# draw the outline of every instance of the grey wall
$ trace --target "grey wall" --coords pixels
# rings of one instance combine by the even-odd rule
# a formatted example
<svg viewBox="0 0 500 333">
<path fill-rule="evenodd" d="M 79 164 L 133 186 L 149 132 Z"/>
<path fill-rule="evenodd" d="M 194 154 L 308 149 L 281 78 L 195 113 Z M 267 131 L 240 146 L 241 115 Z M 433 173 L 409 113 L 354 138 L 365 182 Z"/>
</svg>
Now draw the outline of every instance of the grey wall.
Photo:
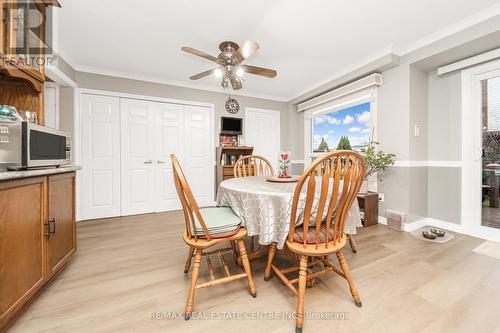
<svg viewBox="0 0 500 333">
<path fill-rule="evenodd" d="M 400 59 L 400 66 L 390 68 L 382 72 L 383 84 L 378 90 L 378 105 L 377 124 L 378 140 L 382 150 L 396 154 L 402 165 L 391 167 L 386 172 L 378 174 L 378 191 L 385 195 L 385 202 L 381 202 L 379 206 L 380 215 L 385 215 L 385 209 L 393 209 L 406 213 L 408 222 L 428 217 L 454 223 L 460 223 L 461 199 L 461 169 L 453 166 L 426 166 L 427 161 L 457 161 L 461 159 L 461 81 L 460 72 L 444 76 L 437 76 L 435 67 L 429 72 L 430 61 L 420 58 L 418 64 L 413 56 Z M 290 131 L 290 145 L 293 154 L 304 155 L 304 124 L 303 113 L 299 113 L 291 118 Z M 414 136 L 414 125 L 420 126 L 420 136 Z M 408 160 L 413 166 L 403 166 Z M 443 59 L 433 54 L 432 59 Z M 293 105 L 289 106 L 289 110 L 294 110 Z M 424 166 L 417 166 L 420 161 Z"/>
<path fill-rule="evenodd" d="M 448 75 L 438 77 L 436 71 L 433 71 L 428 74 L 429 102 L 429 116 L 428 125 L 429 129 L 428 148 L 428 156 L 429 160 L 440 161 L 456 161 L 461 159 L 461 75 L 459 71 Z"/>
<path fill-rule="evenodd" d="M 95 74 L 80 72 L 76 72 L 75 77 L 77 83 L 80 88 L 95 89 L 129 94 L 133 94 L 198 102 L 215 104 L 215 128 L 216 142 L 218 142 L 218 135 L 220 127 L 220 116 L 230 115 L 225 110 L 225 103 L 228 97 L 228 94 L 187 88 L 156 83 L 128 79 Z M 280 115 L 281 149 L 289 149 L 289 136 L 290 120 L 288 116 L 289 112 L 288 103 L 257 98 L 241 96 L 232 96 L 239 102 L 240 108 L 240 112 L 234 116 L 244 118 L 245 110 L 246 107 L 258 108 L 279 111 Z"/>
<path fill-rule="evenodd" d="M 461 117 L 461 73 L 457 72 L 442 76 L 438 76 L 435 70 L 428 74 L 429 115 L 428 122 L 429 129 L 428 138 L 428 160 L 433 161 L 461 161 Z M 459 224 L 461 216 L 461 167 L 429 167 L 428 174 L 428 217 Z"/>
<path fill-rule="evenodd" d="M 61 86 L 59 93 L 59 128 L 64 131 L 72 133 L 74 132 L 74 89 L 70 87 L 65 87 Z"/>
<path fill-rule="evenodd" d="M 457 224 L 461 224 L 461 168 L 439 167 L 430 167 L 428 171 L 429 176 L 428 187 L 428 217 L 440 220 Z"/>
</svg>

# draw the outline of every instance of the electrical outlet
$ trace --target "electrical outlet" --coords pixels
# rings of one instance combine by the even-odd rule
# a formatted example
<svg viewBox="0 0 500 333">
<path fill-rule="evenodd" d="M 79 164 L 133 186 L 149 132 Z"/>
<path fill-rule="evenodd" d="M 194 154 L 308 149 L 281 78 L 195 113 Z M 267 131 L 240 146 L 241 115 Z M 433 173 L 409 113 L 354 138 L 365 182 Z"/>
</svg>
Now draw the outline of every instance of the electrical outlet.
<svg viewBox="0 0 500 333">
<path fill-rule="evenodd" d="M 377 194 L 379 195 L 379 202 L 384 202 L 385 198 L 384 194 L 382 193 Z"/>
</svg>

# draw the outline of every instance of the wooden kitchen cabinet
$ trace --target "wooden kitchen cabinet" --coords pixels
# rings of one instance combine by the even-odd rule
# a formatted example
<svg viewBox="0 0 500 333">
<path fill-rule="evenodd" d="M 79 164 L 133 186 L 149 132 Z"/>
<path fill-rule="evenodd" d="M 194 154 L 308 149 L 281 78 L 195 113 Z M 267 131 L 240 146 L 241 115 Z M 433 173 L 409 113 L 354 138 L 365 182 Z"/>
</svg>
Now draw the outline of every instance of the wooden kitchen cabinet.
<svg viewBox="0 0 500 333">
<path fill-rule="evenodd" d="M 22 307 L 44 284 L 46 277 L 45 270 L 46 258 L 45 254 L 46 242 L 44 236 L 46 177 L 41 177 L 9 181 L 0 183 L 0 312 L 0 332 L 11 319 L 20 311 Z"/>
<path fill-rule="evenodd" d="M 4 331 L 43 288 L 64 266 L 68 261 L 76 248 L 75 197 L 75 172 L 68 172 L 55 175 L 0 181 L 0 333 Z"/>
<path fill-rule="evenodd" d="M 48 177 L 48 223 L 47 228 L 49 232 L 48 243 L 48 262 L 50 274 L 54 274 L 65 264 L 76 249 L 75 197 L 75 173 L 67 173 Z"/>
</svg>

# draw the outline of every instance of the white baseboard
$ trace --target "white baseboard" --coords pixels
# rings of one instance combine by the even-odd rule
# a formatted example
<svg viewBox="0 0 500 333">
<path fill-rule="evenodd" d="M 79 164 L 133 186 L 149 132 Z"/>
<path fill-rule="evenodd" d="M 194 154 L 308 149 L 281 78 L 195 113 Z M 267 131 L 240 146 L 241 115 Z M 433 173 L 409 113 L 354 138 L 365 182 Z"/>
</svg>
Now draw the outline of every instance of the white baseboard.
<svg viewBox="0 0 500 333">
<path fill-rule="evenodd" d="M 404 232 L 411 232 L 425 226 L 430 226 L 446 230 L 457 233 L 479 238 L 492 241 L 500 242 L 500 239 L 494 234 L 490 231 L 471 231 L 466 229 L 463 225 L 449 222 L 433 218 L 428 217 L 409 223 L 405 223 L 404 228 Z M 387 225 L 387 220 L 384 216 L 379 216 L 379 224 Z"/>
<path fill-rule="evenodd" d="M 411 232 L 421 228 L 427 225 L 426 218 L 422 218 L 424 219 L 417 220 L 412 222 L 404 223 L 404 231 L 407 232 Z"/>
<path fill-rule="evenodd" d="M 426 225 L 425 220 L 427 219 L 423 219 L 408 223 L 404 223 L 403 230 L 403 231 L 408 232 L 410 232 L 418 229 Z M 382 216 L 378 216 L 378 223 L 383 225 L 387 225 L 387 218 Z"/>
<path fill-rule="evenodd" d="M 387 225 L 387 218 L 382 216 L 378 216 L 378 223 L 380 224 Z"/>
<path fill-rule="evenodd" d="M 427 225 L 459 233 L 461 233 L 465 234 L 465 231 L 462 225 L 436 219 L 432 218 L 425 218 L 426 225 Z"/>
</svg>

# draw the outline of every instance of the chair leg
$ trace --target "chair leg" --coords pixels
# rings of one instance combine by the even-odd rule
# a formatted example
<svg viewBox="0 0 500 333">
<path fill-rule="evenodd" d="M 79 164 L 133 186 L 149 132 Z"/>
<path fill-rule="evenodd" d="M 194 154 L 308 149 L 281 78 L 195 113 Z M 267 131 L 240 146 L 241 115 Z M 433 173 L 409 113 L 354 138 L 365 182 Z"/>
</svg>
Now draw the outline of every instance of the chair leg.
<svg viewBox="0 0 500 333">
<path fill-rule="evenodd" d="M 186 305 L 185 312 L 185 319 L 188 320 L 191 318 L 194 302 L 194 297 L 200 266 L 202 255 L 202 250 L 200 249 L 196 249 L 195 251 L 195 255 L 193 268 L 192 273 L 189 293 Z"/>
<path fill-rule="evenodd" d="M 308 256 L 300 255 L 300 262 L 299 266 L 300 268 L 299 272 L 298 293 L 298 301 L 296 313 L 296 333 L 301 333 L 302 331 L 304 319 L 304 300 L 305 290 L 307 282 L 308 260 Z"/>
<path fill-rule="evenodd" d="M 347 239 L 348 237 L 349 244 L 353 253 L 357 253 L 357 247 L 355 242 L 352 236 L 353 235 L 347 234 Z"/>
<path fill-rule="evenodd" d="M 265 269 L 264 280 L 267 281 L 270 279 L 272 270 L 271 267 L 273 260 L 274 259 L 277 247 L 277 243 L 272 243 L 269 248 L 267 265 Z"/>
<path fill-rule="evenodd" d="M 256 297 L 256 286 L 254 281 L 252 277 L 249 260 L 246 252 L 244 240 L 242 239 L 237 240 L 239 248 L 240 254 L 240 256 L 245 272 L 247 275 L 249 291 L 253 297 Z"/>
<path fill-rule="evenodd" d="M 184 269 L 184 273 L 188 273 L 190 266 L 191 266 L 191 262 L 193 254 L 195 249 L 192 247 L 190 247 L 189 250 L 188 257 L 187 257 Z"/>
<path fill-rule="evenodd" d="M 236 264 L 238 264 L 238 255 L 236 245 L 234 240 L 231 240 L 230 242 L 232 249 L 233 253 L 233 257 L 235 261 Z"/>
<path fill-rule="evenodd" d="M 336 253 L 339 263 L 347 281 L 353 298 L 355 302 L 356 306 L 361 307 L 362 305 L 359 293 L 352 279 L 352 277 L 346 260 L 345 259 L 342 251 L 340 251 Z"/>
</svg>

